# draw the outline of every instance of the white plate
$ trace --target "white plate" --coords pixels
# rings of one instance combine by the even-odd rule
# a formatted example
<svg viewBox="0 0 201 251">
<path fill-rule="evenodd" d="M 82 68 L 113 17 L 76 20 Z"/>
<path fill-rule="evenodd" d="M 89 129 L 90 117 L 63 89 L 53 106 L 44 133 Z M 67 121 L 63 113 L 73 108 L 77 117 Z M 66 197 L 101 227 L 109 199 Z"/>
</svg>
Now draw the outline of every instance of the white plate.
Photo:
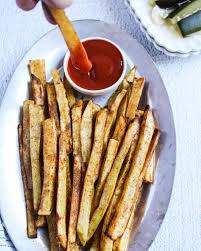
<svg viewBox="0 0 201 251">
<path fill-rule="evenodd" d="M 0 150 L 0 203 L 1 215 L 10 237 L 17 249 L 21 251 L 43 251 L 48 250 L 48 242 L 46 237 L 46 233 L 40 230 L 37 239 L 28 239 L 26 233 L 26 222 L 23 189 L 20 171 L 20 165 L 18 151 L 17 125 L 18 125 L 21 117 L 20 110 L 24 100 L 28 98 L 28 88 L 29 76 L 27 68 L 27 64 L 30 59 L 39 58 L 44 58 L 46 62 L 47 77 L 49 80 L 51 68 L 60 68 L 66 51 L 66 47 L 58 28 L 48 33 L 39 40 L 25 56 L 17 68 L 7 89 L 0 111 L 1 122 L 0 125 L 0 137 L 1 141 Z M 118 30 L 114 25 L 110 25 L 100 21 L 85 20 L 73 22 L 81 38 L 92 36 L 101 36 L 113 40 L 122 48 L 126 55 L 128 65 L 134 64 L 138 66 L 139 74 L 146 77 L 146 85 L 144 97 L 153 109 L 160 129 L 162 130 L 162 136 L 160 142 L 160 153 L 158 166 L 154 185 L 145 187 L 144 195 L 142 205 L 139 212 L 145 209 L 144 216 L 139 218 L 139 226 L 137 235 L 132 237 L 131 241 L 130 250 L 135 250 L 139 251 L 147 249 L 155 238 L 166 212 L 169 202 L 171 194 L 174 176 L 176 157 L 176 153 L 175 149 L 176 145 L 174 123 L 171 109 L 168 97 L 165 88 L 158 72 L 150 57 L 140 44 L 129 35 Z M 109 96 L 96 97 L 96 101 L 104 105 Z"/>
<path fill-rule="evenodd" d="M 198 54 L 201 52 L 201 35 L 195 34 L 185 38 L 183 38 L 179 32 L 175 30 L 175 28 L 165 23 L 160 25 L 161 24 L 155 24 L 152 19 L 151 15 L 153 7 L 151 7 L 148 0 L 125 0 L 126 4 L 127 4 L 139 23 L 142 31 L 146 34 L 147 38 L 154 44 L 156 48 L 162 51 L 166 54 L 170 56 L 174 56 L 185 57 Z"/>
</svg>

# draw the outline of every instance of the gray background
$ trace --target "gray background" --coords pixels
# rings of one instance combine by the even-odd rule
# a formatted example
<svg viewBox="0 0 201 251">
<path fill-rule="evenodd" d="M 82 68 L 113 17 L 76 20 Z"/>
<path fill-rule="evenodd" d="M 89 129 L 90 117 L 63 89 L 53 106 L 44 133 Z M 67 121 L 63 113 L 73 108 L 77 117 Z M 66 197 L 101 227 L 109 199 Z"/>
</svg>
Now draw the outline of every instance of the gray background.
<svg viewBox="0 0 201 251">
<path fill-rule="evenodd" d="M 201 188 L 200 184 L 201 178 L 201 150 L 200 152 L 201 139 L 201 56 L 196 56 L 184 59 L 167 57 L 162 53 L 156 50 L 147 40 L 140 30 L 133 17 L 129 12 L 125 5 L 123 0 L 75 0 L 73 6 L 66 11 L 72 20 L 90 18 L 103 20 L 110 23 L 114 23 L 122 29 L 132 34 L 147 50 L 155 62 L 161 74 L 168 92 L 173 110 L 177 136 L 177 167 L 173 192 L 169 208 L 164 221 L 158 235 L 150 249 L 152 251 L 197 251 L 201 250 Z M 2 99 L 10 79 L 15 69 L 23 56 L 36 41 L 44 34 L 54 27 L 44 19 L 40 5 L 31 12 L 24 12 L 17 8 L 14 0 L 9 0 L 5 1 L 1 0 L 0 3 L 0 103 Z M 0 225 L 0 250 L 12 250 L 7 246 L 12 245 L 6 239 Z"/>
</svg>

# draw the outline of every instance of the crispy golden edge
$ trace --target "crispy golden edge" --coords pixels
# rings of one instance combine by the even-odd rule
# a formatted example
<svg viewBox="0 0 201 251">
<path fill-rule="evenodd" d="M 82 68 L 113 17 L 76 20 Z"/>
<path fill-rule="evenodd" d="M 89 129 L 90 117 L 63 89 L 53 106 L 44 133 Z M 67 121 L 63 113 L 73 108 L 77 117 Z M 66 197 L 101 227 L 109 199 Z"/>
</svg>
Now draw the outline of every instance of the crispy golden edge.
<svg viewBox="0 0 201 251">
<path fill-rule="evenodd" d="M 41 200 L 38 213 L 40 215 L 50 215 L 52 211 L 54 202 L 54 196 L 56 179 L 57 157 L 57 136 L 56 127 L 54 119 L 48 119 L 43 122 L 43 149 L 44 171 L 44 175 L 42 191 Z"/>
<path fill-rule="evenodd" d="M 34 216 L 34 212 L 32 198 L 31 192 L 28 187 L 27 179 L 24 166 L 23 163 L 23 132 L 22 125 L 19 125 L 18 128 L 18 133 L 19 149 L 19 153 L 21 165 L 21 171 L 23 184 L 24 188 L 24 192 L 26 209 L 27 227 L 27 234 L 29 238 L 37 238 L 37 232 L 35 224 Z"/>
<path fill-rule="evenodd" d="M 45 104 L 45 88 L 46 80 L 45 65 L 45 61 L 43 60 L 30 60 L 29 63 L 29 68 L 31 77 L 31 81 L 33 98 L 36 104 L 42 106 L 46 105 Z"/>
<path fill-rule="evenodd" d="M 70 153 L 72 149 L 71 133 L 71 129 L 70 122 L 71 124 L 70 115 L 70 111 L 67 98 L 66 97 L 66 92 L 62 81 L 61 80 L 59 72 L 55 69 L 51 72 L 53 78 L 54 86 L 55 86 L 57 102 L 59 107 L 60 117 L 60 129 L 62 134 L 63 132 L 66 136 L 67 152 L 68 153 Z"/>
<path fill-rule="evenodd" d="M 108 101 L 108 108 L 110 108 L 116 97 L 122 90 L 123 89 L 127 89 L 129 87 L 130 83 L 132 83 L 134 79 L 136 71 L 136 67 L 134 66 L 127 74 L 125 78 L 118 88 L 117 89 L 111 96 Z"/>
<path fill-rule="evenodd" d="M 81 149 L 83 161 L 85 164 L 89 164 L 88 163 L 90 156 L 92 144 L 93 124 L 93 104 L 92 100 L 90 100 L 87 105 L 84 111 L 82 116 L 81 127 Z"/>
<path fill-rule="evenodd" d="M 30 150 L 30 142 L 29 119 L 29 106 L 30 104 L 34 104 L 34 101 L 30 100 L 27 100 L 23 102 L 23 126 L 22 124 L 23 128 L 23 163 L 25 170 L 26 175 L 29 189 L 32 189 L 31 169 L 31 165 Z"/>
<path fill-rule="evenodd" d="M 47 83 L 46 90 L 47 88 L 47 93 L 48 109 L 50 118 L 54 119 L 55 121 L 56 127 L 59 133 L 60 129 L 59 122 L 59 118 L 57 106 L 56 93 L 55 88 L 53 84 Z"/>
<path fill-rule="evenodd" d="M 106 231 L 106 233 L 113 241 L 120 237 L 123 233 L 125 229 L 128 222 L 131 209 L 133 201 L 136 195 L 137 186 L 138 182 L 142 182 L 144 175 L 142 178 L 143 172 L 143 168 L 144 164 L 155 128 L 155 125 L 153 115 L 150 110 L 146 110 L 144 114 L 139 138 L 138 143 L 136 147 L 134 156 L 129 173 L 124 186 L 123 192 L 116 208 L 114 215 Z"/>
<path fill-rule="evenodd" d="M 41 175 L 42 171 L 41 160 L 40 151 L 41 153 L 42 139 L 42 124 L 44 120 L 44 113 L 43 108 L 38 105 L 30 104 L 29 108 L 29 112 L 30 132 L 30 150 L 31 166 L 32 178 L 33 198 L 34 209 L 37 213 L 39 207 L 41 194 L 42 190 L 42 184 Z"/>
<path fill-rule="evenodd" d="M 103 189 L 106 179 L 112 167 L 112 165 L 116 156 L 119 144 L 119 142 L 118 141 L 114 139 L 110 139 L 105 156 L 101 169 L 98 181 L 96 187 L 94 198 L 94 208 L 96 209 L 99 203 L 99 202 Z"/>
<path fill-rule="evenodd" d="M 47 226 L 46 217 L 44 216 L 39 216 L 38 214 L 36 221 L 35 222 L 36 228 L 43 228 Z"/>
<path fill-rule="evenodd" d="M 63 79 L 65 90 L 66 88 L 66 94 L 68 101 L 68 102 L 70 109 L 75 105 L 76 101 L 75 94 L 74 96 L 74 91 L 72 87 L 68 82 L 64 74 L 64 79 Z"/>
<path fill-rule="evenodd" d="M 105 127 L 104 140 L 103 151 L 104 153 L 107 147 L 108 141 L 110 139 L 111 133 L 116 121 L 118 109 L 121 102 L 125 95 L 126 95 L 127 92 L 124 88 L 116 97 L 111 105 L 108 116 Z"/>
<path fill-rule="evenodd" d="M 104 110 L 99 111 L 96 117 L 96 122 L 95 126 L 94 139 L 92 150 L 90 158 L 85 177 L 84 182 L 81 200 L 77 228 L 77 232 L 79 237 L 82 244 L 84 246 L 87 240 L 87 239 L 89 223 L 91 210 L 91 205 L 93 197 L 94 189 L 94 184 L 97 179 L 99 172 L 102 154 L 103 144 L 103 139 L 102 135 L 104 135 L 104 131 L 107 115 L 107 109 L 102 109 Z"/>
<path fill-rule="evenodd" d="M 139 188 L 138 189 L 137 194 L 136 196 L 131 210 L 131 214 L 127 225 L 125 230 L 122 236 L 115 241 L 114 240 L 113 249 L 115 251 L 126 251 L 128 250 L 129 242 L 130 237 L 133 226 L 134 220 L 135 212 L 139 203 L 142 193 L 142 187 L 141 187 Z"/>
<path fill-rule="evenodd" d="M 97 116 L 96 115 L 101 109 L 101 107 L 97 104 L 93 103 L 93 116 Z"/>
<path fill-rule="evenodd" d="M 160 136 L 160 131 L 157 129 L 155 129 L 152 139 L 147 156 L 145 162 L 144 167 L 145 171 L 144 182 L 146 182 L 153 183 L 154 181 L 155 163 L 154 158 L 154 154 L 156 147 L 157 147 Z"/>
<path fill-rule="evenodd" d="M 61 133 L 59 140 L 59 156 L 58 171 L 57 192 L 56 208 L 57 222 L 57 234 L 60 245 L 65 249 L 67 244 L 66 222 L 67 208 L 67 161 L 66 146 L 65 137 Z"/>
<path fill-rule="evenodd" d="M 73 179 L 72 194 L 71 201 L 70 214 L 68 232 L 68 250 L 72 250 L 71 249 L 70 247 L 74 245 L 75 242 L 76 244 L 76 231 L 78 216 L 80 204 L 81 190 L 81 179 L 82 163 L 80 155 L 74 155 L 73 172 Z"/>
<path fill-rule="evenodd" d="M 58 251 L 59 249 L 58 241 L 57 237 L 56 220 L 56 214 L 54 209 L 51 214 L 52 215 L 46 216 L 48 228 L 48 232 L 50 244 L 50 251 Z"/>
<path fill-rule="evenodd" d="M 134 136 L 138 133 L 140 125 L 139 119 L 135 119 L 129 126 L 121 146 L 115 159 L 114 163 L 110 172 L 106 180 L 100 200 L 99 204 L 97 208 L 94 212 L 91 219 L 89 227 L 88 237 L 88 241 L 90 239 L 96 230 L 102 219 L 108 207 L 114 191 L 117 182 L 118 176 L 125 158 L 128 152 Z"/>
<path fill-rule="evenodd" d="M 125 117 L 121 116 L 117 119 L 117 120 L 114 131 L 112 138 L 113 139 L 117 140 L 119 143 L 120 145 L 122 140 L 123 139 L 127 124 L 126 125 L 126 121 Z"/>
<path fill-rule="evenodd" d="M 132 86 L 131 94 L 129 99 L 126 113 L 126 117 L 130 120 L 132 120 L 136 117 L 135 116 L 138 106 L 141 96 L 144 85 L 145 80 L 144 78 L 140 78 L 138 79 L 134 79 Z"/>
</svg>

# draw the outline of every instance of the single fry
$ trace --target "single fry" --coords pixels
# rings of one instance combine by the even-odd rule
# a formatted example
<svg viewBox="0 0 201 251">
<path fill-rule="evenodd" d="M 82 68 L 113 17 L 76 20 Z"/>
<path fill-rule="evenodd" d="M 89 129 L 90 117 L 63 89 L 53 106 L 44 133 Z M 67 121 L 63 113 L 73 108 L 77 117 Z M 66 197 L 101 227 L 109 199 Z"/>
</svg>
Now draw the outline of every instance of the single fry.
<svg viewBox="0 0 201 251">
<path fill-rule="evenodd" d="M 29 116 L 29 108 L 30 104 L 34 104 L 34 101 L 31 100 L 27 100 L 23 102 L 23 163 L 25 170 L 26 175 L 29 189 L 32 189 L 32 185 L 31 170 L 31 166 L 30 149 L 30 132 L 29 127 L 30 129 Z"/>
<path fill-rule="evenodd" d="M 73 172 L 73 179 L 72 194 L 71 199 L 70 216 L 69 220 L 68 237 L 68 246 L 67 250 L 73 250 L 72 247 L 74 248 L 77 246 L 76 243 L 76 231 L 78 216 L 80 203 L 81 191 L 81 177 L 82 167 L 82 163 L 80 155 L 74 155 Z"/>
<path fill-rule="evenodd" d="M 101 170 L 97 184 L 94 199 L 94 208 L 96 209 L 99 203 L 100 198 L 103 190 L 106 179 L 112 167 L 112 165 L 116 156 L 119 144 L 119 142 L 118 141 L 114 139 L 110 139 L 105 156 L 105 158 L 101 168 Z"/>
<path fill-rule="evenodd" d="M 67 160 L 66 147 L 65 136 L 64 138 L 62 133 L 59 139 L 59 156 L 58 171 L 57 192 L 56 210 L 57 220 L 57 234 L 60 245 L 65 249 L 67 244 L 66 222 L 67 206 Z"/>
<path fill-rule="evenodd" d="M 66 92 L 63 83 L 60 78 L 59 72 L 55 69 L 56 70 L 52 70 L 52 74 L 54 85 L 55 86 L 57 102 L 59 107 L 60 117 L 60 127 L 61 133 L 63 133 L 66 135 L 67 153 L 70 153 L 71 151 L 72 146 L 71 137 L 70 118 L 70 112 L 67 98 L 66 97 Z"/>
<path fill-rule="evenodd" d="M 117 95 L 124 89 L 126 89 L 127 90 L 130 85 L 131 82 L 132 84 L 135 76 L 136 71 L 136 67 L 134 66 L 128 73 L 122 83 L 118 88 L 112 95 L 108 101 L 108 107 L 109 109 L 116 98 Z"/>
<path fill-rule="evenodd" d="M 67 172 L 67 175 L 66 173 L 67 177 L 67 182 L 66 180 L 67 184 L 66 184 L 67 186 L 67 202 L 70 203 L 72 190 L 72 180 L 71 171 L 70 162 L 69 155 L 67 155 L 66 158 L 67 170 L 66 168 Z M 68 206 L 67 207 L 68 209 Z"/>
<path fill-rule="evenodd" d="M 41 200 L 38 213 L 40 215 L 50 215 L 52 211 L 54 203 L 55 184 L 56 180 L 56 175 L 57 153 L 57 135 L 55 123 L 54 119 L 48 119 L 44 121 L 43 126 L 43 151 L 44 169 L 44 173 L 43 186 L 42 191 Z"/>
<path fill-rule="evenodd" d="M 59 26 L 71 55 L 71 59 L 74 66 L 74 67 L 78 68 L 81 72 L 87 73 L 91 70 L 92 66 L 91 62 L 88 58 L 86 51 L 83 45 L 80 41 L 75 30 L 74 29 L 72 24 L 65 14 L 64 10 L 62 9 L 58 9 L 50 8 L 49 6 L 49 10 L 54 19 Z"/>
<path fill-rule="evenodd" d="M 143 181 L 143 177 L 141 178 L 143 174 L 143 168 L 145 161 L 149 148 L 154 131 L 155 125 L 153 115 L 150 110 L 146 110 L 143 117 L 143 121 L 141 126 L 141 130 L 138 142 L 136 147 L 135 152 L 131 166 L 123 190 L 121 197 L 117 206 L 113 217 L 105 233 L 113 240 L 118 239 L 124 232 L 128 222 L 133 202 L 136 195 L 137 187 L 138 183 Z"/>
<path fill-rule="evenodd" d="M 145 79 L 143 78 L 137 78 L 139 79 L 134 79 L 132 86 L 131 94 L 128 103 L 128 108 L 127 106 L 126 116 L 130 121 L 134 119 L 135 117 L 136 111 L 138 107 L 138 106 L 141 96 L 144 85 Z"/>
<path fill-rule="evenodd" d="M 30 60 L 29 62 L 29 66 L 31 78 L 32 90 L 33 98 L 36 104 L 42 106 L 46 105 L 45 104 L 45 87 L 46 81 L 45 64 L 45 60 Z"/>
<path fill-rule="evenodd" d="M 130 124 L 127 131 L 121 146 L 115 159 L 114 163 L 110 172 L 106 180 L 100 200 L 99 204 L 97 208 L 93 214 L 90 223 L 88 236 L 88 240 L 92 237 L 97 228 L 101 221 L 108 207 L 114 191 L 117 182 L 118 176 L 125 158 L 128 152 L 134 136 L 138 133 L 140 125 L 139 119 L 135 119 L 135 121 L 131 123 Z"/>
<path fill-rule="evenodd" d="M 47 220 L 48 230 L 50 245 L 50 251 L 58 251 L 59 247 L 58 246 L 57 234 L 56 223 L 56 214 L 54 209 L 51 214 L 52 215 L 47 216 L 46 218 Z"/>
<path fill-rule="evenodd" d="M 129 100 L 128 92 L 123 99 L 119 107 L 117 117 L 124 116 L 126 115 L 126 112 L 128 104 L 128 98 Z"/>
<path fill-rule="evenodd" d="M 153 183 L 154 181 L 155 163 L 154 153 L 160 137 L 160 131 L 157 129 L 155 129 L 152 139 L 147 156 L 145 162 L 144 167 L 145 171 L 144 182 L 146 182 Z"/>
<path fill-rule="evenodd" d="M 59 118 L 57 106 L 56 93 L 55 88 L 53 84 L 49 84 L 49 82 L 46 87 L 47 91 L 47 95 L 48 109 L 50 118 L 54 119 L 55 121 L 56 127 L 59 133 L 60 129 L 59 122 Z"/>
<path fill-rule="evenodd" d="M 137 71 L 136 66 L 133 66 L 133 67 L 127 74 L 125 78 L 128 82 L 133 83 L 133 81 L 135 77 L 136 71 Z"/>
<path fill-rule="evenodd" d="M 81 155 L 81 139 L 80 135 L 81 129 L 81 121 L 82 117 L 83 101 L 81 100 L 79 100 L 74 106 L 71 111 L 72 121 L 72 130 L 73 148 L 73 155 Z"/>
<path fill-rule="evenodd" d="M 27 179 L 24 166 L 23 163 L 23 134 L 22 125 L 19 125 L 18 128 L 18 133 L 19 149 L 19 153 L 21 165 L 21 171 L 24 189 L 25 202 L 26 208 L 27 227 L 27 232 L 28 238 L 37 238 L 37 232 L 35 224 L 34 215 L 34 211 L 32 197 L 31 191 L 29 190 L 28 185 Z"/>
<path fill-rule="evenodd" d="M 122 116 L 120 116 L 117 120 L 114 132 L 112 138 L 118 141 L 119 143 L 120 145 L 122 140 L 123 139 L 126 128 L 126 119 Z"/>
<path fill-rule="evenodd" d="M 90 158 L 85 177 L 84 182 L 81 200 L 77 228 L 77 232 L 79 237 L 82 244 L 83 245 L 85 245 L 87 240 L 89 224 L 91 209 L 91 205 L 93 197 L 94 185 L 94 184 L 97 179 L 99 172 L 101 161 L 103 145 L 103 138 L 105 126 L 107 115 L 107 109 L 102 109 L 104 110 L 99 111 L 96 117 L 96 122 L 95 126 L 94 139 L 92 150 Z"/>
<path fill-rule="evenodd" d="M 76 102 L 76 97 L 75 99 L 74 91 L 72 87 L 68 82 L 64 74 L 64 79 L 63 79 L 65 90 L 66 88 L 66 94 L 68 101 L 68 102 L 70 109 L 73 107 Z"/>
<path fill-rule="evenodd" d="M 87 105 L 84 111 L 82 116 L 81 127 L 81 148 L 82 156 L 84 164 L 88 164 L 90 156 L 92 146 L 93 122 L 93 104 L 92 100 L 90 100 Z"/>
<path fill-rule="evenodd" d="M 128 250 L 129 242 L 130 237 L 133 226 L 134 218 L 136 209 L 140 200 L 142 191 L 142 187 L 138 189 L 137 194 L 134 201 L 132 208 L 130 217 L 128 223 L 124 232 L 122 236 L 115 241 L 114 240 L 113 249 L 115 251 L 126 251 Z"/>
<path fill-rule="evenodd" d="M 105 128 L 104 140 L 103 153 L 106 150 L 109 138 L 110 138 L 112 130 L 114 126 L 116 119 L 119 106 L 122 100 L 126 94 L 127 91 L 124 88 L 116 97 L 115 99 L 111 105 L 110 109 L 106 123 Z"/>
<path fill-rule="evenodd" d="M 32 179 L 33 197 L 33 201 L 34 209 L 37 213 L 39 207 L 42 188 L 42 184 L 41 175 L 42 171 L 41 160 L 41 155 L 40 155 L 42 143 L 42 124 L 44 120 L 44 112 L 42 107 L 38 105 L 30 104 L 29 108 L 29 112 L 30 132 L 30 149 L 31 165 Z"/>
</svg>

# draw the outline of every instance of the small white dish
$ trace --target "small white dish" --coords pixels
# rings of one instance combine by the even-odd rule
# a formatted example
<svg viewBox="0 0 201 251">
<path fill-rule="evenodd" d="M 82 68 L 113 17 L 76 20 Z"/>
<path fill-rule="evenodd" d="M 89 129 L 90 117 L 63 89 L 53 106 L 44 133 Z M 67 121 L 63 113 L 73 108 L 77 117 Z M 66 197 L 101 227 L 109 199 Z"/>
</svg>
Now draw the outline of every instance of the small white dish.
<svg viewBox="0 0 201 251">
<path fill-rule="evenodd" d="M 70 59 L 70 53 L 68 50 L 64 58 L 63 66 L 65 75 L 68 81 L 73 88 L 79 92 L 84 94 L 87 95 L 94 96 L 98 96 L 109 93 L 115 91 L 120 84 L 123 80 L 126 73 L 127 64 L 124 53 L 123 52 L 119 46 L 114 42 L 108 39 L 101 37 L 89 37 L 81 40 L 83 42 L 91 40 L 102 40 L 110 43 L 116 47 L 119 51 L 121 54 L 123 61 L 123 68 L 122 73 L 119 79 L 115 83 L 108 87 L 103 89 L 95 90 L 86 89 L 81 87 L 74 82 L 69 75 L 68 71 L 67 70 L 68 63 Z"/>
<path fill-rule="evenodd" d="M 187 57 L 191 55 L 195 55 L 201 53 L 201 34 L 195 34 L 188 37 L 184 38 L 182 36 L 173 26 L 169 25 L 165 22 L 162 24 L 153 23 L 152 14 L 153 7 L 150 5 L 148 0 L 125 0 L 125 2 L 129 7 L 131 11 L 140 25 L 141 30 L 145 33 L 148 40 L 152 42 L 156 48 L 164 53 L 169 56 Z"/>
</svg>

